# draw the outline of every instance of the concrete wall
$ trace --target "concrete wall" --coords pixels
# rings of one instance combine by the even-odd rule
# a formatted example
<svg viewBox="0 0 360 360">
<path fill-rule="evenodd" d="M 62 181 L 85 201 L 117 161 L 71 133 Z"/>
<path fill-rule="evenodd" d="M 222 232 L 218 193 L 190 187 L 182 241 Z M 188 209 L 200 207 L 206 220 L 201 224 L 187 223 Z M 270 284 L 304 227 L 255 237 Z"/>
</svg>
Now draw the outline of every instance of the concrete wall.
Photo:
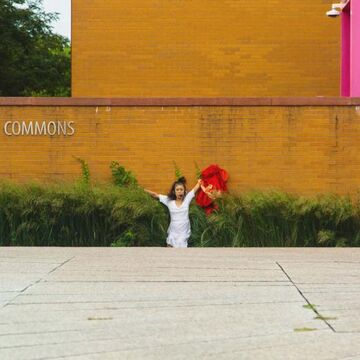
<svg viewBox="0 0 360 360">
<path fill-rule="evenodd" d="M 134 173 L 142 185 L 157 191 L 166 191 L 174 178 L 174 160 L 192 184 L 195 180 L 195 162 L 202 168 L 215 162 L 230 172 L 230 189 L 243 191 L 253 188 L 261 189 L 276 188 L 288 191 L 309 194 L 320 192 L 356 193 L 360 183 L 360 114 L 356 106 L 360 105 L 360 99 L 197 99 L 136 99 L 22 99 L 0 98 L 0 177 L 22 181 L 31 179 L 50 180 L 74 179 L 81 174 L 80 166 L 73 155 L 88 161 L 93 180 L 106 181 L 110 179 L 109 163 L 115 159 Z M 75 135 L 29 135 L 7 136 L 4 131 L 5 122 L 28 122 L 73 121 Z M 11 124 L 6 130 L 11 132 Z"/>
<path fill-rule="evenodd" d="M 230 96 L 339 96 L 340 48 L 340 19 L 329 19 L 325 15 L 331 4 L 331 0 L 305 0 L 301 1 L 273 0 L 240 1 L 236 0 L 183 0 L 179 1 L 159 0 L 72 0 L 72 96 L 121 97 L 207 97 Z"/>
</svg>

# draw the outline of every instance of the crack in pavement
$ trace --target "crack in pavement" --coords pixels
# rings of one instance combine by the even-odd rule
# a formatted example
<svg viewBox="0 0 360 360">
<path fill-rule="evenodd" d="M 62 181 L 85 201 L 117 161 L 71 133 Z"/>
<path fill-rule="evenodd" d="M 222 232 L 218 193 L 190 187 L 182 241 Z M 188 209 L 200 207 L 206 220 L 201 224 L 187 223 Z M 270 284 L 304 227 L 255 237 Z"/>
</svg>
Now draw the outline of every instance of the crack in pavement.
<svg viewBox="0 0 360 360">
<path fill-rule="evenodd" d="M 258 282 L 265 283 L 283 283 L 287 284 L 289 282 L 285 280 L 271 281 L 270 279 L 269 281 L 247 280 L 52 280 L 50 281 L 45 281 L 43 282 L 60 283 L 260 283 Z"/>
<path fill-rule="evenodd" d="M 322 316 L 305 296 L 303 293 L 291 278 L 284 269 L 277 261 L 276 263 L 286 276 L 293 285 L 297 290 L 303 299 L 306 301 L 310 308 L 319 318 L 320 319 L 325 322 L 326 325 L 335 333 L 336 333 L 336 331 L 330 323 Z"/>
<path fill-rule="evenodd" d="M 36 281 L 30 284 L 23 289 L 19 291 L 17 295 L 2 306 L 0 309 L 4 308 L 11 304 L 15 299 L 21 295 L 27 290 L 43 280 L 45 277 L 57 270 L 75 258 L 75 256 L 74 256 L 70 258 L 61 263 L 51 270 L 44 276 Z"/>
<path fill-rule="evenodd" d="M 234 341 L 234 340 L 250 338 L 251 339 L 255 337 L 252 335 L 250 336 L 235 336 L 222 338 L 212 339 L 200 339 L 189 341 L 184 341 L 176 343 L 170 343 L 148 346 L 149 345 L 142 346 L 136 345 L 118 349 L 86 352 L 75 354 L 60 355 L 56 355 L 52 357 L 44 357 L 36 359 L 38 360 L 50 360 L 71 358 L 82 357 L 90 355 L 97 355 L 115 353 L 135 352 L 140 350 L 161 350 L 167 347 L 175 347 L 191 345 L 196 344 L 203 344 L 201 343 L 210 344 L 217 343 L 227 341 Z M 269 349 L 273 348 L 273 344 L 259 346 L 257 345 L 236 350 L 236 353 L 241 352 L 245 352 L 255 350 L 259 350 Z M 211 353 L 207 356 L 218 355 L 224 353 L 234 353 L 234 350 L 226 351 L 220 351 L 222 350 Z M 257 338 L 268 337 L 275 335 L 276 334 L 262 334 L 256 336 Z M 309 340 L 304 340 L 301 342 L 306 344 L 313 342 L 313 338 Z M 287 347 L 289 343 L 281 345 L 277 345 L 276 347 Z M 283 333 L 277 333 L 276 335 L 288 334 L 288 331 Z M 296 341 L 291 344 L 296 346 L 297 342 Z M 323 329 L 318 331 L 324 331 Z"/>
<path fill-rule="evenodd" d="M 53 357 L 40 358 L 37 360 L 44 359 L 52 359 L 63 358 L 73 356 L 80 356 L 92 354 L 114 352 L 120 352 L 138 350 L 144 349 L 161 348 L 165 346 L 173 346 L 206 343 L 220 343 L 224 341 L 231 341 L 241 339 L 263 338 L 289 334 L 293 332 L 286 331 L 276 333 L 268 333 L 256 335 L 235 336 L 217 337 L 206 339 L 198 339 L 183 341 L 175 343 L 170 343 L 155 345 L 134 345 L 128 344 L 126 348 L 122 348 L 111 350 L 107 350 L 96 352 L 90 352 L 92 353 L 62 355 Z M 70 344 L 75 344 L 88 343 L 90 339 L 82 339 L 80 340 L 69 340 L 44 343 L 28 344 L 0 347 L 0 350 L 36 347 Z M 99 343 L 111 341 L 119 341 L 124 339 L 128 339 L 128 335 L 119 335 L 94 339 L 91 341 L 95 341 Z M 142 335 L 138 338 L 148 339 L 152 335 Z M 320 329 L 317 331 L 329 331 L 326 329 Z M 272 347 L 272 344 L 265 347 Z M 258 349 L 257 345 L 254 349 Z M 283 345 L 287 347 L 287 344 Z M 308 341 L 313 341 L 312 339 Z"/>
<path fill-rule="evenodd" d="M 10 333 L 6 333 L 0 334 L 0 337 L 9 336 L 14 336 L 33 335 L 47 334 L 58 333 L 77 332 L 82 332 L 85 330 L 83 329 L 67 329 L 65 330 L 49 330 L 34 332 L 24 332 Z"/>
<path fill-rule="evenodd" d="M 192 304 L 170 305 L 158 305 L 138 306 L 138 304 L 134 304 L 134 306 L 126 306 L 110 307 L 90 308 L 72 309 L 68 309 L 52 310 L 52 312 L 63 312 L 70 313 L 75 311 L 77 312 L 81 311 L 85 312 L 87 311 L 102 310 L 112 311 L 121 310 L 135 310 L 158 309 L 165 309 L 188 308 L 195 308 L 199 307 L 203 308 L 208 307 L 241 306 L 256 305 L 283 304 L 287 304 L 302 303 L 302 301 L 285 301 L 281 302 L 274 302 L 252 303 L 226 303 Z M 50 305 L 67 304 L 74 304 L 72 303 L 50 303 Z M 49 305 L 49 303 L 44 303 L 42 304 L 36 303 L 29 305 Z M 10 307 L 16 304 L 9 304 Z M 114 303 L 113 301 L 109 303 Z"/>
</svg>

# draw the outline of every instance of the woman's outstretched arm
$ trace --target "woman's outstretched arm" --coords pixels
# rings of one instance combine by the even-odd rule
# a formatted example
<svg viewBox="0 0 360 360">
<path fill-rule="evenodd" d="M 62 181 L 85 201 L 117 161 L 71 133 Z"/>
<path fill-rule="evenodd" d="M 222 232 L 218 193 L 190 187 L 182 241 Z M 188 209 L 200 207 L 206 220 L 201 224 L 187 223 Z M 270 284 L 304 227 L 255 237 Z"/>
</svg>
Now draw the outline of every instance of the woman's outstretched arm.
<svg viewBox="0 0 360 360">
<path fill-rule="evenodd" d="M 195 193 L 197 192 L 200 187 L 202 183 L 202 180 L 200 179 L 198 179 L 197 184 L 193 187 L 192 191 Z"/>
<path fill-rule="evenodd" d="M 156 193 L 152 191 L 145 189 L 144 190 L 144 191 L 151 195 L 153 198 L 158 199 L 159 199 L 159 195 Z"/>
</svg>

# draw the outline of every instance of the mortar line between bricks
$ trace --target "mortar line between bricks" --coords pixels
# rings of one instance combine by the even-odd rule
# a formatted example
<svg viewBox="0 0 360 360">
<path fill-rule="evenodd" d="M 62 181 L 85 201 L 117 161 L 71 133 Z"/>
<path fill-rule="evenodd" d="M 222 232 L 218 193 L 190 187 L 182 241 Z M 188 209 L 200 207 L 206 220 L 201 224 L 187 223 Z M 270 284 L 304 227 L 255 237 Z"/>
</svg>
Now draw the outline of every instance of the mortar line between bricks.
<svg viewBox="0 0 360 360">
<path fill-rule="evenodd" d="M 325 323 L 332 331 L 336 333 L 336 331 L 321 315 L 305 296 L 295 283 L 287 273 L 281 265 L 277 262 L 276 263 L 286 276 L 293 285 L 297 290 L 303 299 L 306 301 L 310 308 L 319 318 L 320 319 L 325 322 Z"/>
<path fill-rule="evenodd" d="M 48 275 L 52 273 L 60 268 L 75 258 L 75 256 L 73 256 L 55 267 L 51 270 L 44 276 L 36 281 L 30 284 L 20 291 L 17 295 L 2 306 L 1 308 L 4 308 L 11 304 L 15 299 L 21 295 L 27 290 L 40 282 Z"/>
</svg>

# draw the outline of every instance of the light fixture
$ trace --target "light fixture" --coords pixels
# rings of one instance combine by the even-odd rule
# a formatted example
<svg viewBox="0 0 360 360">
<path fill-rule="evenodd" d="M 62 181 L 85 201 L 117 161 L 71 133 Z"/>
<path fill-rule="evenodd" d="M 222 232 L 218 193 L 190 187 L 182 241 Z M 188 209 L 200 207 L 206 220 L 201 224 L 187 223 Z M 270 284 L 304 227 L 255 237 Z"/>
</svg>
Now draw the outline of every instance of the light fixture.
<svg viewBox="0 0 360 360">
<path fill-rule="evenodd" d="M 326 12 L 326 15 L 329 17 L 335 18 L 341 14 L 341 10 L 343 9 L 346 4 L 347 3 L 334 3 L 336 4 L 332 4 L 332 9 Z"/>
</svg>

